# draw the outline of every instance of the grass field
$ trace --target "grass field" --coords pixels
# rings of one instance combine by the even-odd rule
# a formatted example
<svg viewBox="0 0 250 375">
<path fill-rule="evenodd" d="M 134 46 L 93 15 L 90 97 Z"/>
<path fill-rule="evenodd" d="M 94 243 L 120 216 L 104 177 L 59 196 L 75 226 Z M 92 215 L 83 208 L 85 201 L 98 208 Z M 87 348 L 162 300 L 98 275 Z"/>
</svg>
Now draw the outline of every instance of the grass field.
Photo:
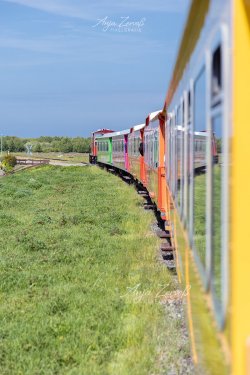
<svg viewBox="0 0 250 375">
<path fill-rule="evenodd" d="M 0 240 L 1 256 L 0 271 L 1 275 L 0 294 L 1 299 L 0 312 L 0 374 L 74 374 L 99 375 L 112 374 L 117 375 L 130 374 L 134 375 L 165 374 L 174 369 L 178 375 L 182 360 L 189 357 L 189 349 L 183 339 L 182 319 L 179 315 L 173 316 L 161 302 L 163 295 L 176 287 L 172 277 L 158 258 L 157 251 L 158 241 L 149 228 L 153 220 L 153 214 L 142 210 L 142 200 L 133 189 L 117 178 L 95 167 L 58 167 L 44 166 L 0 179 Z"/>
</svg>

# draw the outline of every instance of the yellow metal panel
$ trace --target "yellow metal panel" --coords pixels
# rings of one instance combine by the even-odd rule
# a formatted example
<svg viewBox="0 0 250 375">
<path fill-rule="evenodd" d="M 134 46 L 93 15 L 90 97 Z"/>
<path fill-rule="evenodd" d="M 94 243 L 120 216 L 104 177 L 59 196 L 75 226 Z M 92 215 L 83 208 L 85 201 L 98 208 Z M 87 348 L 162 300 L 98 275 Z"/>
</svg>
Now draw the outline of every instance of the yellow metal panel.
<svg viewBox="0 0 250 375">
<path fill-rule="evenodd" d="M 247 343 L 250 336 L 250 261 L 249 234 L 250 194 L 250 179 L 249 175 L 250 153 L 250 41 L 250 10 L 249 1 L 239 0 L 234 0 L 234 52 L 233 93 L 233 130 L 232 153 L 232 249 L 231 253 L 232 265 L 232 362 L 233 375 L 250 374 L 250 369 L 247 370 L 247 361 L 249 364 L 249 352 Z"/>
</svg>

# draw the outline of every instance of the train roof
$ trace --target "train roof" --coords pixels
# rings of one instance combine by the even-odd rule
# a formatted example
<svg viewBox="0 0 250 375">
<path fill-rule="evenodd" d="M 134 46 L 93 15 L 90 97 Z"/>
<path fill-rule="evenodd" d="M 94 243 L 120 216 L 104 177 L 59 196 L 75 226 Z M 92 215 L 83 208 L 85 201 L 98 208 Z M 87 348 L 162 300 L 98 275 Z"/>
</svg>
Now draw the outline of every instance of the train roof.
<svg viewBox="0 0 250 375">
<path fill-rule="evenodd" d="M 114 137 L 122 135 L 125 135 L 130 133 L 130 129 L 125 129 L 125 130 L 114 132 L 116 131 L 111 131 L 113 132 L 98 135 L 96 138 L 107 138 Z"/>
<path fill-rule="evenodd" d="M 98 133 L 102 134 L 101 133 L 103 134 L 115 132 L 113 130 L 105 128 L 101 128 L 103 129 L 99 129 L 91 133 L 94 135 L 95 134 L 100 134 Z"/>
</svg>

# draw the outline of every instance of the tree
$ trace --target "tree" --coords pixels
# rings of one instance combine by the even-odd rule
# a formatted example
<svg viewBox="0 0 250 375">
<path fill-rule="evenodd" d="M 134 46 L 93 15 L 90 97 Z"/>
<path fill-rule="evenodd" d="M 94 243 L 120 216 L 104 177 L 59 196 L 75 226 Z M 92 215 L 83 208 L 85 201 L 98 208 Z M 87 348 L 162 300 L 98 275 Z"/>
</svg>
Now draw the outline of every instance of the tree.
<svg viewBox="0 0 250 375">
<path fill-rule="evenodd" d="M 38 153 L 43 152 L 42 148 L 40 143 L 39 142 L 37 143 L 36 144 L 33 150 L 33 151 Z"/>
<path fill-rule="evenodd" d="M 68 153 L 73 151 L 73 148 L 71 139 L 67 137 L 63 138 L 59 143 L 59 150 L 64 153 Z"/>
</svg>

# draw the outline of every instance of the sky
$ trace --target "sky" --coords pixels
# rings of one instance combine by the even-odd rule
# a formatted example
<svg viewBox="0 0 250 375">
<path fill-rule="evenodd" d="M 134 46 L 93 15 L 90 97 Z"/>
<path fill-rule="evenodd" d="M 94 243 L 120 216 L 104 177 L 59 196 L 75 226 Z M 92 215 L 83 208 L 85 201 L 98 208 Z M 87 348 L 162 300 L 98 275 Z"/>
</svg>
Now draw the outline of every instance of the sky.
<svg viewBox="0 0 250 375">
<path fill-rule="evenodd" d="M 109 128 L 115 130 L 122 130 L 144 122 L 149 113 L 162 108 L 176 57 L 188 10 L 189 0 L 43 0 L 0 0 L 0 133 L 4 135 L 15 135 L 21 137 L 37 137 L 43 135 L 81 136 L 85 137 L 98 128 Z"/>
</svg>

